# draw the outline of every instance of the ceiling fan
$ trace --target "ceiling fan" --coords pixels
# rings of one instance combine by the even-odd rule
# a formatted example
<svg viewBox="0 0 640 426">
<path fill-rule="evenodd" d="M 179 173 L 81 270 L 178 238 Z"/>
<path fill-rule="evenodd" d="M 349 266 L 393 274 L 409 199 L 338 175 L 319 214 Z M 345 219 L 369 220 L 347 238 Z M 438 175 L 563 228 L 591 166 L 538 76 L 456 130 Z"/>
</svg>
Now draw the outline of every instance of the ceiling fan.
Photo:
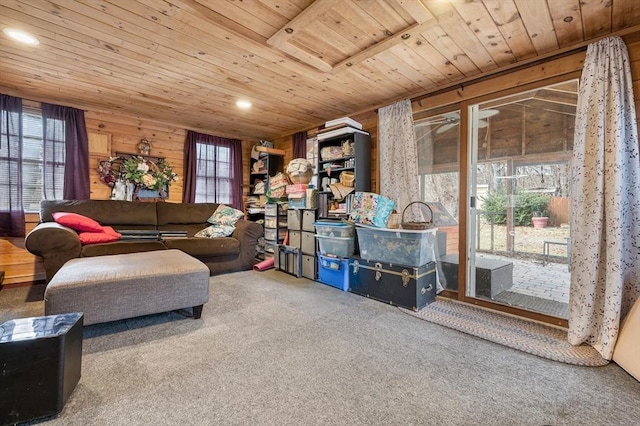
<svg viewBox="0 0 640 426">
<path fill-rule="evenodd" d="M 460 116 L 459 112 L 451 112 L 453 113 L 444 114 L 443 117 L 442 124 L 436 131 L 437 135 L 443 133 L 458 125 L 460 120 Z M 479 111 L 479 115 L 478 128 L 487 128 L 487 121 L 483 119 L 497 115 L 500 112 L 497 110 L 488 109 Z"/>
</svg>

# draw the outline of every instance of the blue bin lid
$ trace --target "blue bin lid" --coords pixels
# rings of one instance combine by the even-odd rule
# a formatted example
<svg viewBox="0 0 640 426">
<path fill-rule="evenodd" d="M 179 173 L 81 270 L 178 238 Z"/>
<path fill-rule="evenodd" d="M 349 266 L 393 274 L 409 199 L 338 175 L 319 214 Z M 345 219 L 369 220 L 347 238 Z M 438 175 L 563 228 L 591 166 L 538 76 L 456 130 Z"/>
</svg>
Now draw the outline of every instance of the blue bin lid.
<svg viewBox="0 0 640 426">
<path fill-rule="evenodd" d="M 348 223 L 344 222 L 330 221 L 317 221 L 312 223 L 315 226 L 325 226 L 344 227 L 352 227 L 355 225 Z"/>
</svg>

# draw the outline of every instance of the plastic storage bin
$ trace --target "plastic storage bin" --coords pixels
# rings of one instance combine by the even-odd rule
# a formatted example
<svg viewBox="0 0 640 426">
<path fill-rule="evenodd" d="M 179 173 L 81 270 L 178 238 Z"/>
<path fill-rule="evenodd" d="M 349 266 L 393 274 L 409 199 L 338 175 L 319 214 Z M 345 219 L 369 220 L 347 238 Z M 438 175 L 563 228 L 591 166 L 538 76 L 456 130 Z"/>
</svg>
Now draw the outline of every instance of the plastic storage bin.
<svg viewBox="0 0 640 426">
<path fill-rule="evenodd" d="M 274 253 L 274 265 L 276 269 L 286 272 L 297 277 L 302 277 L 302 255 L 299 248 L 286 245 L 278 245 L 277 253 Z"/>
<path fill-rule="evenodd" d="M 335 258 L 318 255 L 318 281 L 344 291 L 349 291 L 349 269 L 348 265 L 349 259 Z"/>
<path fill-rule="evenodd" d="M 306 197 L 296 198 L 291 198 L 291 196 L 288 200 L 288 205 L 289 209 L 304 209 L 308 208 L 307 205 L 307 201 Z"/>
<path fill-rule="evenodd" d="M 358 226 L 357 230 L 360 257 L 368 261 L 376 261 L 393 264 L 399 264 L 418 267 L 435 260 L 434 246 L 437 227 L 426 230 L 410 230 L 366 227 Z"/>
<path fill-rule="evenodd" d="M 348 257 L 354 255 L 355 246 L 354 237 L 331 237 L 319 235 L 315 235 L 319 243 L 319 251 L 321 255 L 331 255 L 337 257 Z"/>
<path fill-rule="evenodd" d="M 317 235 L 332 237 L 354 237 L 355 235 L 354 225 L 342 222 L 320 221 L 313 222 Z"/>
</svg>

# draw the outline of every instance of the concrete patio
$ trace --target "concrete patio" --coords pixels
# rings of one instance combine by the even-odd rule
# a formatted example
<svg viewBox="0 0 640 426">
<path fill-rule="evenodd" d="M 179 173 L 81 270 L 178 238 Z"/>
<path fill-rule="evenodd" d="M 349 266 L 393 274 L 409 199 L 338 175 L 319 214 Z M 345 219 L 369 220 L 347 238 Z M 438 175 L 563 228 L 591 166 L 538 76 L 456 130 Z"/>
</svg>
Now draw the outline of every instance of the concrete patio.
<svg viewBox="0 0 640 426">
<path fill-rule="evenodd" d="M 513 284 L 510 289 L 495 296 L 493 300 L 502 303 L 566 319 L 567 315 L 569 298 L 570 274 L 566 263 L 547 262 L 543 267 L 542 261 L 523 260 L 501 256 L 489 255 L 482 255 L 482 257 L 493 258 L 513 262 Z"/>
</svg>

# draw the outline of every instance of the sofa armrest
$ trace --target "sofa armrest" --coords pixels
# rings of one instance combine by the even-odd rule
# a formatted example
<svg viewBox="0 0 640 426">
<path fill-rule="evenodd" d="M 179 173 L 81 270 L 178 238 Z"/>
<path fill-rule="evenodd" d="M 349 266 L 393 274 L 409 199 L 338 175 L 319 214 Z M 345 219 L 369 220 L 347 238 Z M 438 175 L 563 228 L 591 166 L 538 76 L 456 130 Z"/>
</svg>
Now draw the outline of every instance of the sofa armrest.
<svg viewBox="0 0 640 426">
<path fill-rule="evenodd" d="M 241 219 L 234 224 L 236 228 L 231 237 L 235 238 L 240 241 L 240 257 L 244 269 L 251 269 L 255 263 L 255 259 L 256 247 L 258 239 L 263 236 L 264 232 L 263 226 L 258 223 Z"/>
<path fill-rule="evenodd" d="M 253 245 L 257 244 L 257 240 L 263 235 L 264 231 L 262 225 L 258 223 L 246 220 L 241 219 L 236 222 L 235 227 L 236 228 L 231 236 L 241 241 L 243 245 L 245 241 L 249 244 Z"/>
<path fill-rule="evenodd" d="M 46 279 L 48 283 L 55 273 L 69 260 L 81 256 L 81 245 L 77 232 L 55 222 L 45 222 L 37 225 L 25 238 L 25 246 L 28 251 L 33 254 L 42 257 L 46 274 Z"/>
</svg>

